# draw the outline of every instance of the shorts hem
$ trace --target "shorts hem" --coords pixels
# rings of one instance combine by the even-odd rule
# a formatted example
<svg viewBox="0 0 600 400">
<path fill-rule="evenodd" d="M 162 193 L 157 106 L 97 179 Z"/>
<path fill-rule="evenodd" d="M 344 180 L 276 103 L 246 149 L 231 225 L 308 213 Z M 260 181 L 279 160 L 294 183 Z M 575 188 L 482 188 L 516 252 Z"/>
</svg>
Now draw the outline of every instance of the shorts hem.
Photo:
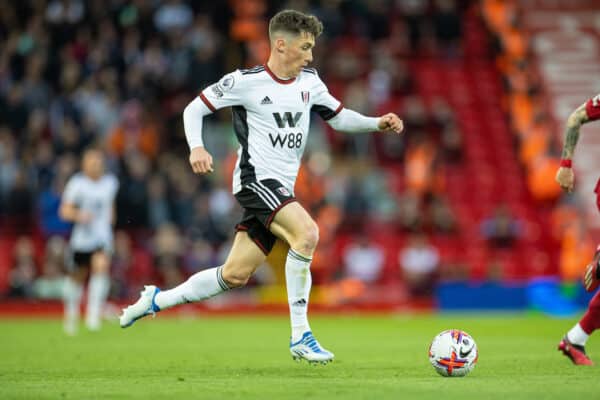
<svg viewBox="0 0 600 400">
<path fill-rule="evenodd" d="M 273 220 L 276 215 L 284 206 L 293 202 L 297 202 L 297 198 L 291 198 L 286 200 L 273 210 L 267 219 L 265 225 L 268 230 Z"/>
<path fill-rule="evenodd" d="M 261 244 L 259 240 L 252 237 L 248 234 L 248 236 L 266 256 L 268 256 L 270 252 Z M 236 232 L 248 232 L 249 228 L 245 225 L 237 224 L 235 228 Z"/>
</svg>

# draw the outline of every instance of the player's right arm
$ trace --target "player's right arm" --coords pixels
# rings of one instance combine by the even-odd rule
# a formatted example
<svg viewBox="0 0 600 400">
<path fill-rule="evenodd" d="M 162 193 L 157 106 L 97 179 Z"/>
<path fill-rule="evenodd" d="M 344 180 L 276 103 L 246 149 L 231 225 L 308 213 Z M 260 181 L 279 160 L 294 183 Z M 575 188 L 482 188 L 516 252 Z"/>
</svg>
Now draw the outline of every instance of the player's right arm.
<svg viewBox="0 0 600 400">
<path fill-rule="evenodd" d="M 567 124 L 562 155 L 561 165 L 558 170 L 555 179 L 564 191 L 572 192 L 574 185 L 574 173 L 572 169 L 572 160 L 579 137 L 581 126 L 590 121 L 600 119 L 600 94 L 580 106 L 575 110 L 571 114 L 567 120 Z"/>
<path fill-rule="evenodd" d="M 213 171 L 213 159 L 209 152 L 205 149 L 202 137 L 202 126 L 204 116 L 208 115 L 212 112 L 202 101 L 200 97 L 196 97 L 184 110 L 183 115 L 185 135 L 190 149 L 189 161 L 194 173 L 201 174 L 209 173 Z"/>
<path fill-rule="evenodd" d="M 86 224 L 90 222 L 92 218 L 92 214 L 82 210 L 77 206 L 77 200 L 79 188 L 76 177 L 72 177 L 67 184 L 61 199 L 61 203 L 59 207 L 59 214 L 60 218 L 66 221 L 78 224 Z"/>
<path fill-rule="evenodd" d="M 189 161 L 194 173 L 201 174 L 209 173 L 213 171 L 213 160 L 212 156 L 205 148 L 202 137 L 202 132 L 203 118 L 221 108 L 237 105 L 241 104 L 241 94 L 240 86 L 242 75 L 239 70 L 226 75 L 217 82 L 207 87 L 191 102 L 184 109 L 183 116 L 185 135 L 190 151 Z"/>
<path fill-rule="evenodd" d="M 75 204 L 62 201 L 59 210 L 59 214 L 60 218 L 66 221 L 79 224 L 85 224 L 91 221 L 92 216 L 91 214 L 79 209 Z"/>
</svg>

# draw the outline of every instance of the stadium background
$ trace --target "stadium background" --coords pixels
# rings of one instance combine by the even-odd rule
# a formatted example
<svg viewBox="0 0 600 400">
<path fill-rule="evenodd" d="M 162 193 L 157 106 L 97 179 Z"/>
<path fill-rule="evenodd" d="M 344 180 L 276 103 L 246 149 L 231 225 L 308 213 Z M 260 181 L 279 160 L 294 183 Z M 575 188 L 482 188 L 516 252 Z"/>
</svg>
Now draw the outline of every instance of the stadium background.
<svg viewBox="0 0 600 400">
<path fill-rule="evenodd" d="M 451 0 L 295 1 L 236 0 L 226 1 L 39 1 L 1 2 L 0 11 L 0 313 L 59 313 L 66 240 L 70 227 L 58 218 L 57 209 L 65 181 L 77 169 L 83 148 L 94 143 L 106 149 L 110 169 L 118 175 L 121 184 L 117 200 L 116 251 L 112 268 L 111 303 L 122 304 L 136 298 L 143 283 L 154 282 L 171 288 L 199 269 L 221 264 L 227 251 L 240 210 L 229 191 L 236 146 L 228 110 L 219 111 L 205 121 L 205 142 L 215 158 L 216 172 L 204 178 L 192 175 L 180 116 L 184 107 L 201 89 L 233 69 L 264 63 L 268 55 L 267 24 L 274 12 L 287 7 L 310 12 L 322 19 L 326 30 L 315 47 L 314 64 L 332 93 L 349 108 L 371 115 L 395 111 L 405 122 L 405 135 L 338 135 L 316 117 L 295 193 L 319 224 L 321 238 L 312 268 L 315 285 L 311 302 L 312 309 L 458 309 L 463 308 L 540 309 L 551 314 L 571 315 L 585 302 L 577 279 L 593 253 L 598 218 L 592 191 L 600 161 L 593 125 L 584 127 L 576 159 L 577 192 L 564 197 L 553 180 L 559 159 L 564 122 L 570 111 L 598 92 L 598 21 L 590 11 L 599 10 L 594 1 L 455 1 Z M 287 309 L 281 268 L 263 267 L 248 287 L 202 304 L 206 310 Z"/>
</svg>

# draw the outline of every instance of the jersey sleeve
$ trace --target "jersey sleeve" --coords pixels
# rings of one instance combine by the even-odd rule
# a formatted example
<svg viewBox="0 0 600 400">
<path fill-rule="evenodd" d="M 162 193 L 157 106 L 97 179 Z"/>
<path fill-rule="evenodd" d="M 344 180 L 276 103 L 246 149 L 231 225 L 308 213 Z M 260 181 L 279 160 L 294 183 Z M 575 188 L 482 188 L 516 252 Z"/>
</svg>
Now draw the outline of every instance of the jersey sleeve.
<svg viewBox="0 0 600 400">
<path fill-rule="evenodd" d="M 588 119 L 592 121 L 600 119 L 600 94 L 599 94 L 586 102 L 586 112 Z"/>
<path fill-rule="evenodd" d="M 337 115 L 343 108 L 342 103 L 330 94 L 325 84 L 319 79 L 314 96 L 311 109 L 312 112 L 316 112 L 323 120 L 328 121 Z"/>
<path fill-rule="evenodd" d="M 62 195 L 62 199 L 65 203 L 74 204 L 78 204 L 80 200 L 80 188 L 79 179 L 75 176 L 70 178 L 66 185 Z"/>
<path fill-rule="evenodd" d="M 219 109 L 242 104 L 243 93 L 242 82 L 241 83 L 243 76 L 238 69 L 235 71 L 224 76 L 217 82 L 205 88 L 199 95 L 200 98 L 209 109 L 213 112 Z"/>
</svg>

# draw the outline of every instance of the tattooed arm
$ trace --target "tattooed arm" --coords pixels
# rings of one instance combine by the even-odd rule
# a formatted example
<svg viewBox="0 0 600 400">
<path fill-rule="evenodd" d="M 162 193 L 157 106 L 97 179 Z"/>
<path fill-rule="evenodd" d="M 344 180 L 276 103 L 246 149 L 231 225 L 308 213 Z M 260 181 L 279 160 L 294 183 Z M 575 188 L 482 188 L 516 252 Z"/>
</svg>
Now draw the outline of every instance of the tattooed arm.
<svg viewBox="0 0 600 400">
<path fill-rule="evenodd" d="M 584 103 L 575 110 L 568 118 L 562 155 L 562 160 L 572 160 L 575 148 L 579 138 L 580 130 L 581 126 L 590 120 L 586 110 L 586 103 Z M 564 191 L 571 192 L 573 191 L 574 183 L 574 174 L 572 168 L 569 166 L 561 166 L 556 173 L 556 181 Z"/>
<path fill-rule="evenodd" d="M 574 154 L 574 150 L 579 138 L 579 132 L 581 125 L 582 125 L 589 121 L 586 110 L 586 104 L 584 103 L 575 110 L 569 117 L 567 121 L 567 125 L 565 135 L 565 141 L 562 154 L 562 158 L 571 160 Z"/>
</svg>

